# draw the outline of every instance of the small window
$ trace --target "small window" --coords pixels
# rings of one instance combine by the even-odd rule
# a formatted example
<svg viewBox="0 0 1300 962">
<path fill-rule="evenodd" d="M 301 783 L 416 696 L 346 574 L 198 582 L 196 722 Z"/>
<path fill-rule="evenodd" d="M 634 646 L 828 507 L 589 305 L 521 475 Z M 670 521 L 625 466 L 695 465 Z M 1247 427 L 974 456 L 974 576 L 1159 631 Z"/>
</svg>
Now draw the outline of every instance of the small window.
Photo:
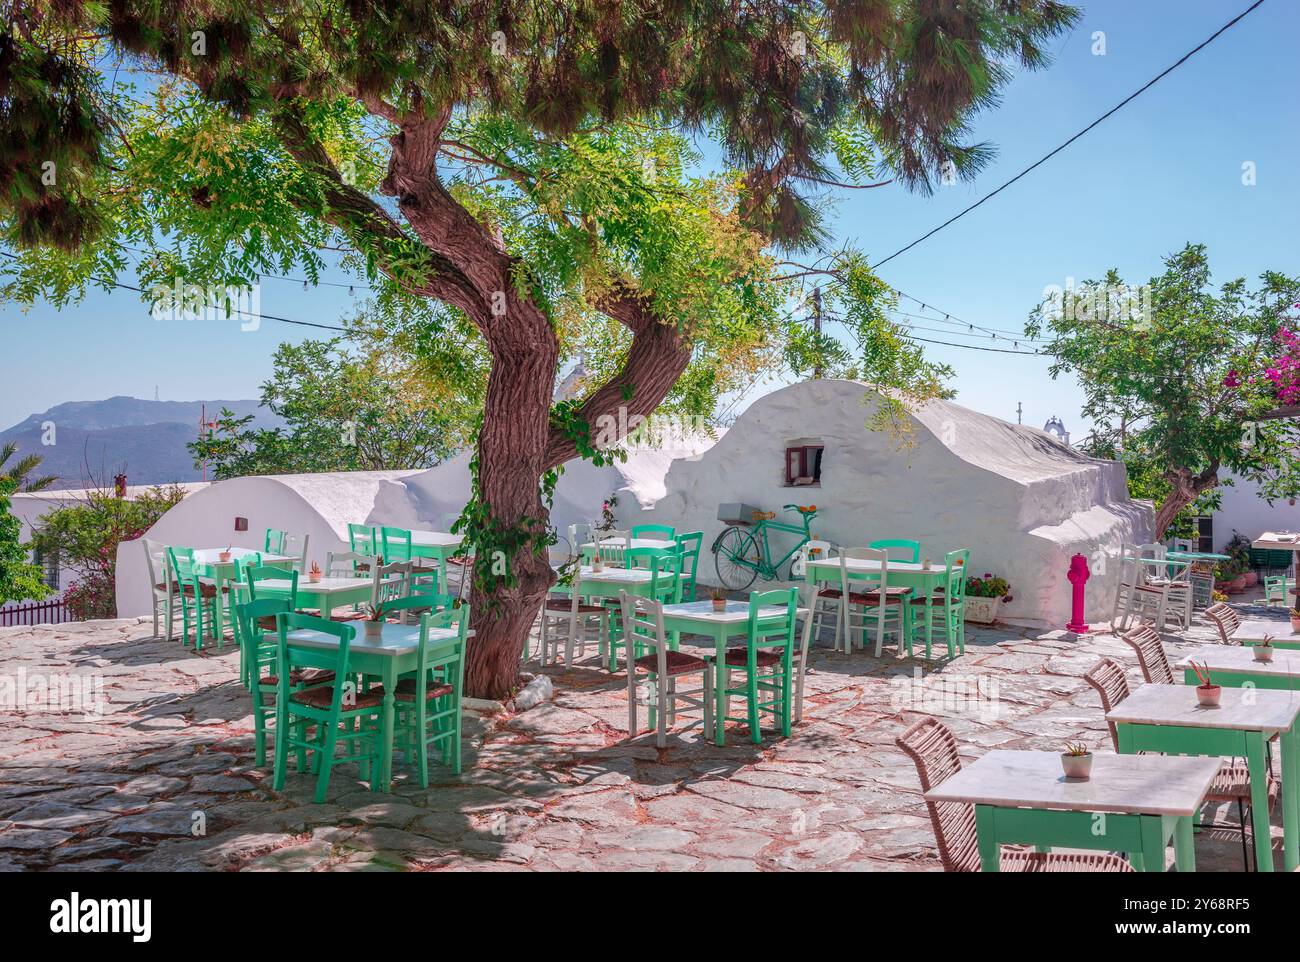
<svg viewBox="0 0 1300 962">
<path fill-rule="evenodd" d="M 820 485 L 822 459 L 824 446 L 819 444 L 801 444 L 787 447 L 785 451 L 785 485 L 790 486 Z"/>
<path fill-rule="evenodd" d="M 1196 542 L 1196 548 L 1198 552 L 1210 553 L 1214 552 L 1213 525 L 1213 517 L 1197 517 L 1196 522 L 1197 535 Z"/>
<path fill-rule="evenodd" d="M 58 590 L 60 586 L 60 560 L 58 551 L 47 557 L 37 550 L 33 554 L 33 563 L 42 568 L 42 581 L 49 589 Z"/>
</svg>

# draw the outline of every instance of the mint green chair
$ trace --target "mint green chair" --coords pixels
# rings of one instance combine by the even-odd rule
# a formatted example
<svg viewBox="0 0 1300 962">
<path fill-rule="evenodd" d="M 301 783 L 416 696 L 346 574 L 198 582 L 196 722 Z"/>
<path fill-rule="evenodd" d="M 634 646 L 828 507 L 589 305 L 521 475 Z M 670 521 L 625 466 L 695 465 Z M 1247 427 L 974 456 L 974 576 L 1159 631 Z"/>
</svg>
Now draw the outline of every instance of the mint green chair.
<svg viewBox="0 0 1300 962">
<path fill-rule="evenodd" d="M 402 752 L 409 765 L 414 754 L 421 787 L 428 788 L 428 758 L 430 746 L 441 746 L 443 764 L 449 766 L 455 775 L 462 772 L 461 712 L 464 666 L 469 607 L 451 605 L 443 611 L 421 615 L 417 670 L 399 679 L 394 694 L 396 716 L 394 750 Z M 457 633 L 454 639 L 429 642 L 429 631 L 436 628 L 454 628 Z M 456 599 L 443 596 L 450 603 Z"/>
<path fill-rule="evenodd" d="M 286 532 L 277 529 L 267 528 L 265 535 L 263 552 L 269 554 L 284 554 L 284 548 L 286 536 Z"/>
<path fill-rule="evenodd" d="M 1270 606 L 1277 604 L 1289 606 L 1288 593 L 1295 589 L 1296 580 L 1286 578 L 1285 575 L 1279 576 L 1267 576 L 1263 577 L 1264 604 Z"/>
<path fill-rule="evenodd" d="M 382 547 L 382 556 L 386 562 L 407 562 L 412 560 L 412 537 L 409 529 L 385 526 L 378 529 L 380 535 Z"/>
<path fill-rule="evenodd" d="M 666 525 L 656 524 L 643 524 L 631 528 L 630 534 L 633 539 L 641 538 L 671 541 L 675 539 L 676 535 L 675 528 Z"/>
<path fill-rule="evenodd" d="M 373 557 L 380 553 L 380 540 L 375 528 L 368 525 L 349 523 L 348 526 L 349 545 L 352 552 L 369 557 Z"/>
<path fill-rule="evenodd" d="M 245 565 L 243 569 L 243 583 L 246 587 L 249 600 L 258 601 L 257 586 L 258 582 L 270 580 L 280 581 L 288 580 L 290 584 L 287 599 L 291 612 L 298 608 L 297 588 L 299 579 L 297 570 L 266 566 Z"/>
<path fill-rule="evenodd" d="M 798 588 L 750 593 L 747 645 L 728 649 L 725 656 L 725 720 L 747 722 L 754 745 L 761 742 L 761 717 L 765 714 L 772 715 L 783 736 L 789 737 L 791 727 L 791 702 Z M 730 700 L 734 695 L 746 700 L 747 715 L 742 717 L 730 717 Z M 744 671 L 746 678 L 743 686 L 731 687 L 732 671 Z M 761 614 L 761 610 L 768 607 L 780 608 L 777 613 Z"/>
<path fill-rule="evenodd" d="M 182 625 L 181 638 L 183 646 L 189 642 L 191 624 L 194 626 L 194 643 L 196 651 L 201 650 L 204 636 L 215 637 L 219 648 L 223 647 L 225 638 L 215 636 L 217 585 L 200 578 L 194 561 L 192 548 L 170 547 L 167 551 L 168 562 L 171 568 L 173 583 L 177 586 L 182 608 Z"/>
<path fill-rule="evenodd" d="M 925 644 L 925 658 L 931 658 L 932 642 L 940 636 L 947 645 L 949 657 L 965 652 L 964 608 L 969 556 L 969 549 L 958 549 L 945 553 L 944 577 L 937 593 L 929 598 L 916 598 L 912 600 L 912 606 L 924 606 L 919 625 L 914 614 L 913 632 L 920 632 Z"/>
<path fill-rule="evenodd" d="M 703 533 L 698 531 L 677 535 L 675 539 L 682 553 L 681 574 L 681 584 L 682 588 L 680 598 L 683 602 L 696 600 L 696 574 L 703 537 Z"/>
<path fill-rule="evenodd" d="M 381 768 L 378 732 L 384 694 L 381 688 L 358 693 L 350 669 L 350 647 L 356 636 L 356 627 L 302 614 L 284 613 L 277 615 L 278 633 L 276 672 L 276 712 L 274 790 L 283 791 L 289 751 L 297 752 L 300 770 L 305 756 L 310 753 L 312 768 L 317 774 L 315 801 L 319 804 L 325 800 L 331 773 L 338 762 L 358 763 L 363 778 L 369 770 L 372 791 L 380 791 Z M 293 644 L 288 637 L 291 632 L 305 629 L 336 637 L 338 647 L 320 648 Z M 291 679 L 305 668 L 334 673 L 332 682 L 294 690 Z M 348 746 L 350 753 L 340 760 L 334 757 L 340 742 Z M 314 728 L 315 736 L 309 739 L 308 730 Z"/>
<path fill-rule="evenodd" d="M 663 604 L 672 604 L 680 601 L 682 553 L 679 546 L 672 548 L 633 548 L 625 552 L 624 559 L 626 568 L 645 568 L 651 572 L 651 580 L 647 590 L 639 595 Z M 605 598 L 604 605 L 611 611 L 607 654 L 609 671 L 616 671 L 618 648 L 624 647 L 621 626 L 621 607 L 618 598 Z M 645 653 L 634 646 L 627 656 L 629 662 Z"/>
<path fill-rule="evenodd" d="M 897 556 L 891 555 L 891 560 L 919 563 L 920 557 L 920 543 L 914 540 L 906 539 L 882 539 L 869 543 L 869 548 L 888 552 L 892 549 L 898 549 Z"/>
</svg>

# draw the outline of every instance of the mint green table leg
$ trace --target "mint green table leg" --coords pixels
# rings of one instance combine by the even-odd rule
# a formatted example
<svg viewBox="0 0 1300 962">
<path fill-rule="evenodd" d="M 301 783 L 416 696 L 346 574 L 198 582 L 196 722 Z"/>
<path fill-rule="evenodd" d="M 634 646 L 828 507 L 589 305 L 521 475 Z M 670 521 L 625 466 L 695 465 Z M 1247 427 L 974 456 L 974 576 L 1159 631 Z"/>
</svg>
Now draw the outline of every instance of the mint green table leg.
<svg viewBox="0 0 1300 962">
<path fill-rule="evenodd" d="M 1141 840 L 1143 866 L 1141 870 L 1147 872 L 1163 872 L 1165 868 L 1165 840 L 1162 828 L 1162 819 L 1157 816 L 1141 816 L 1139 822 L 1139 828 Z"/>
<path fill-rule="evenodd" d="M 1251 815 L 1258 871 L 1274 871 L 1272 854 L 1267 795 L 1268 788 L 1265 755 L 1265 739 L 1262 732 L 1245 732 L 1246 754 L 1251 786 Z"/>
<path fill-rule="evenodd" d="M 976 816 L 977 844 L 982 870 L 986 872 L 1000 872 L 999 844 L 996 835 L 994 811 L 990 806 L 975 805 Z"/>
<path fill-rule="evenodd" d="M 372 780 L 372 791 L 380 791 L 386 793 L 391 791 L 393 746 L 394 740 L 394 708 L 397 673 L 395 669 L 396 658 L 386 658 L 381 677 L 385 692 L 382 705 L 380 758 L 378 780 Z"/>
<path fill-rule="evenodd" d="M 1294 871 L 1300 863 L 1300 799 L 1300 729 L 1294 728 L 1281 736 L 1283 813 L 1284 845 L 1284 867 L 1286 871 Z"/>
<path fill-rule="evenodd" d="M 1177 818 L 1174 837 L 1175 859 L 1175 866 L 1180 873 L 1195 871 L 1195 861 L 1193 827 L 1192 819 L 1189 815 Z"/>
<path fill-rule="evenodd" d="M 715 742 L 717 746 L 725 746 L 726 707 L 727 703 L 725 658 L 726 654 L 726 640 L 725 629 L 718 628 L 715 635 L 715 683 L 714 687 L 715 697 Z"/>
</svg>

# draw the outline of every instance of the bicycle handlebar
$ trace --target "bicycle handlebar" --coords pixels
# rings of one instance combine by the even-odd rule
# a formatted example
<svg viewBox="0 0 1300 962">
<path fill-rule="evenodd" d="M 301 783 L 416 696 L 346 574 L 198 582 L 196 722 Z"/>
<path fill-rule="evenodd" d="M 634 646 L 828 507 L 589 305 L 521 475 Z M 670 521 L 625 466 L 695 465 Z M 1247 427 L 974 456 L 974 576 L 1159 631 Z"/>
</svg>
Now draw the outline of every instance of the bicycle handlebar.
<svg viewBox="0 0 1300 962">
<path fill-rule="evenodd" d="M 787 504 L 783 506 L 785 510 L 796 510 L 802 514 L 816 514 L 816 506 L 812 505 L 806 506 L 794 504 Z"/>
</svg>

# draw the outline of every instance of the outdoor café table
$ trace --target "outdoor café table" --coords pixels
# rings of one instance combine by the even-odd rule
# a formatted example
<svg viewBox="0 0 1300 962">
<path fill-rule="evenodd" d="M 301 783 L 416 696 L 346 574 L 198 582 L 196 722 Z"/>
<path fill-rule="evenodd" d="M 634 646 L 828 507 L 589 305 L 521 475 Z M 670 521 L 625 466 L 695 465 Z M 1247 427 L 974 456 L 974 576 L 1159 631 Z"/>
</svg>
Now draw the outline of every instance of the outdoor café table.
<svg viewBox="0 0 1300 962">
<path fill-rule="evenodd" d="M 932 601 L 936 590 L 945 583 L 947 571 L 943 564 L 932 564 L 927 570 L 922 563 L 890 561 L 888 565 L 888 579 L 891 586 L 912 587 L 913 597 L 924 599 L 926 623 L 930 625 Z M 831 581 L 838 586 L 840 577 L 841 561 L 838 557 L 824 560 L 808 560 L 805 566 L 805 581 L 814 588 L 819 581 Z M 869 559 L 847 559 L 846 566 L 850 578 L 874 579 L 878 580 L 881 568 L 880 562 Z M 912 613 L 910 605 L 904 605 L 904 617 L 910 617 Z M 926 635 L 927 648 L 929 644 L 929 631 Z"/>
<path fill-rule="evenodd" d="M 198 575 L 213 581 L 217 587 L 214 602 L 214 633 L 219 639 L 223 633 L 223 584 L 234 581 L 235 562 L 261 555 L 261 565 L 289 569 L 299 558 L 262 552 L 252 549 L 232 547 L 228 549 L 215 548 L 209 549 L 194 549 L 193 562 Z M 231 560 L 223 562 L 219 560 L 220 554 L 227 550 L 231 551 Z"/>
<path fill-rule="evenodd" d="M 384 688 L 381 719 L 380 774 L 377 790 L 387 792 L 391 787 L 394 716 L 394 695 L 400 675 L 418 670 L 419 626 L 384 622 L 380 639 L 366 636 L 363 620 L 347 622 L 355 627 L 356 633 L 349 647 L 349 672 L 379 677 Z M 338 649 L 338 637 L 308 629 L 300 629 L 287 633 L 286 640 L 292 646 L 321 649 Z M 458 630 L 450 628 L 430 628 L 428 635 L 428 653 L 431 659 L 441 650 L 436 643 L 455 641 Z M 286 731 L 283 718 L 277 717 L 277 731 Z M 466 637 L 472 637 L 475 633 L 471 630 Z"/>
<path fill-rule="evenodd" d="M 1180 660 L 1176 667 L 1183 669 L 1185 684 L 1194 686 L 1199 683 L 1191 664 L 1193 661 L 1209 671 L 1213 682 L 1225 687 L 1239 688 L 1252 686 L 1265 689 L 1300 690 L 1300 652 L 1285 650 L 1275 652 L 1272 662 L 1255 661 L 1252 647 L 1208 645 Z"/>
<path fill-rule="evenodd" d="M 724 612 L 714 612 L 711 599 L 667 605 L 663 609 L 665 633 L 674 633 L 674 638 L 681 633 L 699 634 L 711 638 L 715 647 L 714 669 L 715 673 L 715 742 L 720 746 L 725 744 L 725 731 L 726 673 L 725 658 L 728 638 L 746 638 L 748 631 L 749 603 L 745 601 L 727 600 Z M 805 622 L 801 642 L 805 651 L 810 636 L 812 621 L 807 608 L 798 608 L 795 614 Z M 778 615 L 782 609 L 777 605 L 760 609 L 762 615 Z M 796 682 L 801 688 L 804 680 L 801 673 Z"/>
<path fill-rule="evenodd" d="M 630 595 L 644 597 L 649 594 L 653 573 L 648 569 L 630 569 L 606 566 L 598 572 L 588 565 L 581 565 L 575 573 L 575 581 L 579 595 L 583 597 L 600 597 L 617 599 L 621 591 L 627 591 Z"/>
<path fill-rule="evenodd" d="M 1276 619 L 1249 619 L 1242 621 L 1229 640 L 1239 645 L 1252 646 L 1263 640 L 1266 635 L 1270 637 L 1274 646 L 1283 649 L 1300 649 L 1300 634 L 1293 633 L 1288 617 Z"/>
<path fill-rule="evenodd" d="M 329 617 L 329 613 L 338 606 L 367 604 L 371 601 L 374 588 L 374 578 L 360 578 L 330 577 L 314 583 L 301 578 L 297 584 L 297 599 L 299 608 L 319 608 L 323 617 Z M 258 597 L 274 598 L 287 596 L 292 587 L 290 579 L 264 579 L 258 581 L 256 586 Z M 392 575 L 382 580 L 385 585 L 402 581 L 402 575 Z"/>
<path fill-rule="evenodd" d="M 643 548 L 670 549 L 676 547 L 676 541 L 650 538 L 633 538 L 631 539 L 602 539 L 601 544 L 613 546 L 625 546 L 632 549 Z M 589 560 L 595 556 L 596 550 L 596 542 L 586 542 L 581 547 L 582 557 Z"/>
<path fill-rule="evenodd" d="M 1144 751 L 1246 758 L 1251 786 L 1251 812 L 1258 870 L 1273 871 L 1267 792 L 1266 743 L 1275 733 L 1281 737 L 1284 847 L 1284 867 L 1289 872 L 1300 866 L 1300 838 L 1297 834 L 1297 818 L 1300 813 L 1300 734 L 1295 727 L 1300 708 L 1300 694 L 1286 691 L 1260 690 L 1256 687 L 1222 689 L 1220 708 L 1201 708 L 1194 687 L 1187 685 L 1150 684 L 1142 686 L 1106 715 L 1107 721 L 1116 724 L 1120 753 L 1132 754 Z"/>
<path fill-rule="evenodd" d="M 454 533 L 417 530 L 411 530 L 411 552 L 414 557 L 431 558 L 437 560 L 440 571 L 440 591 L 447 592 L 448 579 L 446 567 L 447 559 L 456 553 L 463 543 L 463 536 Z"/>
<path fill-rule="evenodd" d="M 1090 780 L 1065 779 L 1058 752 L 991 750 L 925 794 L 927 802 L 954 802 L 975 805 L 978 848 L 983 871 L 999 871 L 1001 844 L 1027 844 L 1045 848 L 1095 849 L 1128 853 L 1134 869 L 1151 872 L 1165 871 L 1164 849 L 1172 836 L 1175 850 L 1175 864 L 1180 872 L 1195 870 L 1192 822 L 1221 766 L 1213 759 L 1103 754 L 1094 754 Z"/>
<path fill-rule="evenodd" d="M 1300 572 L 1300 534 L 1289 532 L 1278 532 L 1266 531 L 1253 541 L 1251 547 L 1258 549 L 1275 550 L 1291 552 L 1296 560 L 1295 570 Z M 1294 589 L 1289 593 L 1294 594 Z"/>
</svg>

